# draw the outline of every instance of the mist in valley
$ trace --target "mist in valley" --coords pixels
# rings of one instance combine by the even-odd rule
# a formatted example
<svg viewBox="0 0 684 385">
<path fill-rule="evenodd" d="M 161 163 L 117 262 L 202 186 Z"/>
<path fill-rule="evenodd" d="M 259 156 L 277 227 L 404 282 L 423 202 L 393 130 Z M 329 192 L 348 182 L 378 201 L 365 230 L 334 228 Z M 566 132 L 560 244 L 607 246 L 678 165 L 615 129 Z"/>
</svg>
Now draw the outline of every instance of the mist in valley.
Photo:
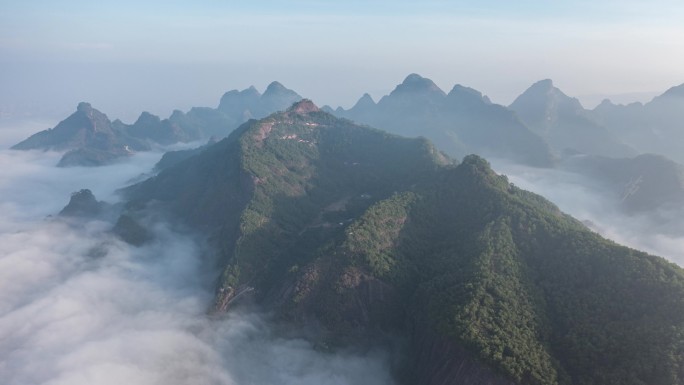
<svg viewBox="0 0 684 385">
<path fill-rule="evenodd" d="M 521 188 L 537 193 L 554 203 L 564 212 L 584 222 L 586 226 L 606 238 L 627 246 L 666 258 L 680 266 L 684 266 L 684 207 L 663 209 L 634 213 L 626 213 L 621 207 L 622 197 L 607 189 L 595 180 L 576 172 L 551 168 L 545 169 L 525 166 L 498 159 L 491 159 L 493 167 L 498 173 L 506 175 L 510 182 Z"/>
<path fill-rule="evenodd" d="M 213 302 L 216 274 L 203 259 L 201 246 L 191 235 L 178 233 L 161 223 L 154 227 L 155 241 L 141 247 L 129 246 L 110 233 L 112 223 L 99 219 L 65 218 L 55 216 L 68 201 L 70 192 L 89 187 L 98 199 L 114 204 L 118 198 L 115 191 L 143 174 L 150 173 L 161 152 L 142 153 L 113 165 L 96 168 L 55 168 L 60 154 L 52 152 L 0 150 L 0 164 L 12 166 L 0 168 L 0 283 L 0 377 L 6 385 L 43 384 L 274 384 L 391 384 L 388 355 L 382 350 L 325 353 L 306 340 L 295 335 L 285 337 L 277 332 L 268 314 L 246 309 L 235 311 L 226 316 L 208 317 L 207 312 Z"/>
</svg>

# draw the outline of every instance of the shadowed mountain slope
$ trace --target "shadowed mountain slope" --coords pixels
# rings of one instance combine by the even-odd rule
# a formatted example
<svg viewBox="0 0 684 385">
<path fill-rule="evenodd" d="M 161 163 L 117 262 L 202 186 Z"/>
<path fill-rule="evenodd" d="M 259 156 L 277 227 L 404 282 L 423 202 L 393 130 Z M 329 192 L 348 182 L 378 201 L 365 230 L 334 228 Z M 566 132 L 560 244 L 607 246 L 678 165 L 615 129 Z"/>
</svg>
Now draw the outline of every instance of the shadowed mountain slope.
<svg viewBox="0 0 684 385">
<path fill-rule="evenodd" d="M 377 104 L 366 94 L 350 110 L 336 109 L 335 115 L 348 118 L 358 122 L 410 137 L 423 136 L 431 140 L 442 150 L 455 157 L 461 157 L 471 153 L 510 159 L 517 162 L 535 166 L 547 167 L 552 165 L 553 159 L 548 145 L 538 136 L 530 131 L 515 115 L 505 107 L 491 103 L 489 99 L 476 90 L 456 84 L 447 95 L 430 80 L 415 74 L 411 74 L 389 94 L 380 99 Z"/>
</svg>

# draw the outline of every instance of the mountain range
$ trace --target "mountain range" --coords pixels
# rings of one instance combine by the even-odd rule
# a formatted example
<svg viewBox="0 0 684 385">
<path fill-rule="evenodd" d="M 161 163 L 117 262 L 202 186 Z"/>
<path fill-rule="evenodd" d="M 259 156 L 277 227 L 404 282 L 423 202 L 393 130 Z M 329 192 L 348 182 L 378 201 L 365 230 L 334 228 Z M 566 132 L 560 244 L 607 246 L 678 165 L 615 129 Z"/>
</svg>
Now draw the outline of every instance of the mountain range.
<svg viewBox="0 0 684 385">
<path fill-rule="evenodd" d="M 80 103 L 74 113 L 53 128 L 39 132 L 12 147 L 17 150 L 43 149 L 43 150 L 66 151 L 58 166 L 98 166 L 110 163 L 138 151 L 146 151 L 155 146 L 209 139 L 213 137 L 225 137 L 240 124 L 251 118 L 261 118 L 272 112 L 284 109 L 302 98 L 278 82 L 272 82 L 262 96 L 254 87 L 241 91 L 234 90 L 225 93 L 216 109 L 205 107 L 194 107 L 186 113 L 175 110 L 167 120 L 144 111 L 132 125 L 127 125 L 117 119 L 112 122 L 106 115 L 84 102 Z"/>
<path fill-rule="evenodd" d="M 549 167 L 554 163 L 550 147 L 537 135 L 530 131 L 514 112 L 502 106 L 494 104 L 485 96 L 473 89 L 459 85 L 454 86 L 447 95 L 429 79 L 416 74 L 411 74 L 388 95 L 384 96 L 376 104 L 366 93 L 349 111 L 339 108 L 333 112 L 337 116 L 343 117 L 394 133 L 410 137 L 423 136 L 432 140 L 439 148 L 452 156 L 459 158 L 471 153 L 510 159 L 517 162 L 542 167 Z"/>
<path fill-rule="evenodd" d="M 684 84 L 669 89 L 649 102 L 644 104 L 638 102 L 626 105 L 616 105 L 606 99 L 588 114 L 591 118 L 603 125 L 616 135 L 619 135 L 624 142 L 642 151 L 664 155 L 680 163 L 684 163 L 684 156 L 679 145 L 684 142 L 684 127 L 682 123 L 684 119 Z"/>
<path fill-rule="evenodd" d="M 547 79 L 533 84 L 508 107 L 492 103 L 487 96 L 471 88 L 455 84 L 448 95 L 429 79 L 412 73 L 389 94 L 376 101 L 365 93 L 351 109 L 323 107 L 326 112 L 404 136 L 427 138 L 449 156 L 459 159 L 470 153 L 530 166 L 557 169 L 580 174 L 591 181 L 585 187 L 605 197 L 626 214 L 643 213 L 653 216 L 665 226 L 676 218 L 671 215 L 661 215 L 667 207 L 681 207 L 682 194 L 680 165 L 673 166 L 667 155 L 680 159 L 676 150 L 681 132 L 677 129 L 684 100 L 682 86 L 674 87 L 645 105 L 615 106 L 607 100 L 593 110 L 584 109 L 578 100 L 568 96 Z M 96 166 L 114 162 L 135 152 L 181 142 L 217 140 L 228 135 L 243 122 L 283 110 L 303 97 L 277 82 L 272 82 L 261 95 L 254 87 L 226 92 L 222 97 L 217 108 L 195 107 L 184 113 L 176 110 L 165 120 L 144 111 L 132 125 L 125 124 L 119 120 L 110 121 L 107 116 L 85 103 L 79 104 L 76 112 L 52 129 L 40 132 L 15 145 L 14 149 L 37 149 L 66 151 L 58 166 Z M 158 164 L 159 170 L 204 150 L 196 149 L 168 152 Z"/>
<path fill-rule="evenodd" d="M 621 142 L 618 135 L 598 124 L 586 116 L 586 111 L 577 99 L 569 97 L 553 85 L 551 80 L 547 79 L 535 83 L 519 96 L 515 100 L 509 107 L 534 132 L 543 138 L 557 151 L 561 152 L 565 151 L 618 158 L 637 155 L 637 151 Z"/>
<path fill-rule="evenodd" d="M 411 137 L 423 136 L 433 141 L 439 149 L 456 158 L 473 153 L 539 167 L 554 167 L 559 159 L 567 155 L 582 154 L 615 158 L 627 158 L 646 153 L 660 154 L 680 162 L 684 161 L 676 145 L 684 138 L 680 127 L 684 102 L 683 86 L 674 87 L 645 104 L 615 105 L 607 100 L 593 110 L 585 110 L 577 99 L 567 96 L 548 79 L 537 82 L 527 89 L 508 107 L 492 103 L 489 98 L 478 91 L 461 85 L 455 85 L 447 95 L 431 80 L 412 73 L 389 94 L 375 102 L 370 95 L 364 94 L 350 110 L 322 107 L 327 112 L 394 133 Z M 118 121 L 110 122 L 106 115 L 81 102 L 76 112 L 52 129 L 40 132 L 15 145 L 15 149 L 45 149 L 68 152 L 60 165 L 101 165 L 127 155 L 132 151 L 145 151 L 151 146 L 225 137 L 240 124 L 250 119 L 259 119 L 277 111 L 281 111 L 303 97 L 277 82 L 272 82 L 261 95 L 254 87 L 226 92 L 221 98 L 217 108 L 194 107 L 186 113 L 176 110 L 165 120 L 144 111 L 131 126 Z"/>
<path fill-rule="evenodd" d="M 218 270 L 215 301 L 210 312 L 219 315 L 243 301 L 252 301 L 276 314 L 281 321 L 320 331 L 314 338 L 332 349 L 378 342 L 383 335 L 398 336 L 407 343 L 400 349 L 407 359 L 394 370 L 401 383 L 425 384 L 676 384 L 684 382 L 684 270 L 664 260 L 605 240 L 543 198 L 511 185 L 505 176 L 497 175 L 483 158 L 471 154 L 459 162 L 450 159 L 427 139 L 402 137 L 338 118 L 320 109 L 308 100 L 302 100 L 284 111 L 244 123 L 224 139 L 166 164 L 156 176 L 125 189 L 126 207 L 117 224 L 117 233 L 133 243 L 143 244 L 151 233 L 145 230 L 161 218 L 169 218 L 205 238 Z M 423 108 L 446 97 L 431 87 L 426 87 Z M 96 201 L 84 192 L 87 202 Z"/>
<path fill-rule="evenodd" d="M 613 200 L 619 202 L 622 208 L 629 213 L 645 212 L 670 211 L 684 207 L 684 166 L 677 163 L 661 155 L 645 154 L 630 158 L 612 158 L 582 155 L 567 158 L 562 165 L 563 169 L 573 171 L 590 178 L 608 190 L 613 196 Z"/>
</svg>

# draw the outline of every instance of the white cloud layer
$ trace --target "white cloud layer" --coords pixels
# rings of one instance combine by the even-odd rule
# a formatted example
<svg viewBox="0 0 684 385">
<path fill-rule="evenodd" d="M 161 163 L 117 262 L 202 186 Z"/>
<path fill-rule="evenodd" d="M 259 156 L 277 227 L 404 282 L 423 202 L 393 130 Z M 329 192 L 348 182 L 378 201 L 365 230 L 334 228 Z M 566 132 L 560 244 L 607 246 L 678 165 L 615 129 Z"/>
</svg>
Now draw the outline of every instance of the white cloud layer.
<svg viewBox="0 0 684 385">
<path fill-rule="evenodd" d="M 140 248 L 130 247 L 107 233 L 110 224 L 96 220 L 71 224 L 46 216 L 57 212 L 68 202 L 69 192 L 87 187 L 94 191 L 98 199 L 114 200 L 113 192 L 128 180 L 150 169 L 161 154 L 141 154 L 124 163 L 107 167 L 58 169 L 53 167 L 60 154 L 1 150 L 0 158 L 0 253 L 0 381 L 5 385 L 47 384 L 51 385 L 156 384 L 391 384 L 387 357 L 381 352 L 327 354 L 318 351 L 306 340 L 278 336 L 264 316 L 252 313 L 236 313 L 224 318 L 208 318 L 205 313 L 212 301 L 214 274 L 201 263 L 199 248 L 190 237 L 173 233 L 162 225 L 155 230 L 157 241 Z"/>
<path fill-rule="evenodd" d="M 603 193 L 596 183 L 575 173 L 551 169 L 541 169 L 510 164 L 499 160 L 492 160 L 494 170 L 507 176 L 509 181 L 520 187 L 543 196 L 555 204 L 563 211 L 582 221 L 589 221 L 590 228 L 605 237 L 621 244 L 663 257 L 684 267 L 684 214 L 684 207 L 676 211 L 628 215 L 620 211 L 616 200 Z"/>
</svg>

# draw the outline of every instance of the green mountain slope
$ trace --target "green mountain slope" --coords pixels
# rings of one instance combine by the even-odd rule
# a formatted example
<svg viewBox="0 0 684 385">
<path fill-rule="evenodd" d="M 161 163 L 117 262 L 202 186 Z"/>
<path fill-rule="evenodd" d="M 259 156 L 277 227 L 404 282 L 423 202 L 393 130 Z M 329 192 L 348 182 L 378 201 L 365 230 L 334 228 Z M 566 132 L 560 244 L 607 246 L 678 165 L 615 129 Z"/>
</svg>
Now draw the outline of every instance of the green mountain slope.
<svg viewBox="0 0 684 385">
<path fill-rule="evenodd" d="M 600 237 L 541 197 L 511 186 L 505 177 L 494 174 L 485 160 L 470 155 L 458 166 L 447 160 L 425 140 L 402 138 L 336 118 L 317 109 L 310 101 L 301 101 L 283 113 L 246 123 L 224 140 L 191 157 L 163 170 L 159 175 L 128 190 L 128 218 L 137 218 L 156 206 L 208 235 L 222 265 L 213 312 L 225 311 L 246 292 L 283 319 L 304 325 L 317 325 L 327 331 L 326 344 L 359 344 L 385 332 L 404 334 L 411 343 L 405 352 L 410 363 L 397 370 L 402 382 L 424 384 L 684 384 L 684 271 L 663 259 L 620 246 Z"/>
</svg>

